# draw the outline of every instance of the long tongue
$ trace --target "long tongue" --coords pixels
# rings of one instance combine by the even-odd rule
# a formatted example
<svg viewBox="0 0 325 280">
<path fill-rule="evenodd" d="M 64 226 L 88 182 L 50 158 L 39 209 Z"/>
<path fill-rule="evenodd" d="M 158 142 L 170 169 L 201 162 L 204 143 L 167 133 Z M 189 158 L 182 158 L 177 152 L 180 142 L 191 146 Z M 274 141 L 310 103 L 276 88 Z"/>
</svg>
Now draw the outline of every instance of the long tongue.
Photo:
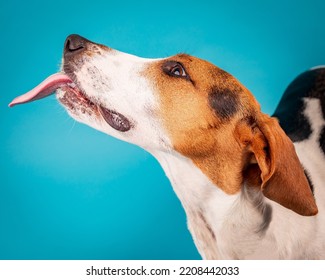
<svg viewBox="0 0 325 280">
<path fill-rule="evenodd" d="M 61 73 L 57 73 L 50 76 L 33 89 L 26 93 L 22 95 L 15 98 L 9 105 L 9 107 L 12 107 L 19 104 L 23 104 L 29 102 L 43 98 L 49 95 L 55 91 L 57 89 L 69 83 L 73 83 L 73 81 L 66 75 Z"/>
</svg>

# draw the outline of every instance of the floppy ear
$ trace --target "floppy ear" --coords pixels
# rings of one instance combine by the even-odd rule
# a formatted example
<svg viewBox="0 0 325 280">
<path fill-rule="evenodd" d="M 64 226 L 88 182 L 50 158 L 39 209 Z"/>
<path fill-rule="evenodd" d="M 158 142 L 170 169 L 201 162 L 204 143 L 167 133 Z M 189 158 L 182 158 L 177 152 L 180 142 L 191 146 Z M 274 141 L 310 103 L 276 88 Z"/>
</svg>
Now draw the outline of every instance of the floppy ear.
<svg viewBox="0 0 325 280">
<path fill-rule="evenodd" d="M 261 113 L 251 124 L 240 125 L 241 129 L 237 130 L 237 134 L 242 143 L 246 146 L 252 160 L 248 165 L 246 174 L 248 182 L 258 183 L 264 195 L 268 198 L 301 215 L 308 216 L 316 215 L 318 211 L 313 195 L 303 169 L 295 151 L 293 144 L 281 128 L 277 120 Z"/>
</svg>

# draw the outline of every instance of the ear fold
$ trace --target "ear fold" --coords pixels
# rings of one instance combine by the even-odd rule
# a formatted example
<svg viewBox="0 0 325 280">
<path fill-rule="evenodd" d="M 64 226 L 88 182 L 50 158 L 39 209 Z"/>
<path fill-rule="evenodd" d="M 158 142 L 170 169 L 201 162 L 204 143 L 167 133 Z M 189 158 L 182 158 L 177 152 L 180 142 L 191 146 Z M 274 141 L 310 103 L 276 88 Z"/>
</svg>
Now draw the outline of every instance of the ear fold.
<svg viewBox="0 0 325 280">
<path fill-rule="evenodd" d="M 247 133 L 249 125 L 246 124 L 244 138 L 241 136 L 238 137 L 245 142 L 250 152 L 254 154 L 256 160 L 256 164 L 250 166 L 248 174 L 250 180 L 255 182 L 259 181 L 262 192 L 268 198 L 280 204 L 285 207 L 290 209 L 301 215 L 308 216 L 316 215 L 318 211 L 313 195 L 303 169 L 295 151 L 293 144 L 281 128 L 277 120 L 261 113 L 256 120 L 255 124 L 249 128 L 250 133 Z M 260 175 L 260 180 L 256 180 L 258 175 Z"/>
</svg>

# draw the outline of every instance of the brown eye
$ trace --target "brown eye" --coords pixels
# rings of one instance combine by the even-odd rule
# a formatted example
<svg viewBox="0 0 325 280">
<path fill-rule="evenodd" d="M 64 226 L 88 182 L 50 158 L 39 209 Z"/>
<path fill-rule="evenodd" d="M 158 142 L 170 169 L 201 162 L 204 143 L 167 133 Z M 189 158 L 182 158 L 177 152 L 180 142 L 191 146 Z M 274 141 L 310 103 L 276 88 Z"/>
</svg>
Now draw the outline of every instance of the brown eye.
<svg viewBox="0 0 325 280">
<path fill-rule="evenodd" d="M 175 75 L 176 76 L 181 76 L 185 77 L 186 75 L 186 73 L 184 69 L 181 65 L 177 64 L 179 65 L 177 65 L 170 70 L 171 74 Z"/>
<path fill-rule="evenodd" d="M 163 68 L 164 72 L 171 76 L 178 77 L 188 78 L 188 76 L 182 64 L 178 62 L 174 61 L 168 61 L 164 63 Z"/>
</svg>

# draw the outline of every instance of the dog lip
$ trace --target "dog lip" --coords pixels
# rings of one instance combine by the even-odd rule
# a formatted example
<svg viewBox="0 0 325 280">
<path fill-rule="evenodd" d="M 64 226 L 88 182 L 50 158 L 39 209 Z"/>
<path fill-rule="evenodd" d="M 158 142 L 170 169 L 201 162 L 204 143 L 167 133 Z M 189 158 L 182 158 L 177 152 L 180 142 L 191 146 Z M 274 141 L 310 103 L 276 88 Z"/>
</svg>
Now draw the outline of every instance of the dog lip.
<svg viewBox="0 0 325 280">
<path fill-rule="evenodd" d="M 131 129 L 132 126 L 129 120 L 122 114 L 112 110 L 108 109 L 101 105 L 90 100 L 86 94 L 76 85 L 76 81 L 72 84 L 67 84 L 67 86 L 61 88 L 66 92 L 60 100 L 63 104 L 71 109 L 75 108 L 76 106 L 80 107 L 82 112 L 85 112 L 85 108 L 90 108 L 94 112 L 98 112 L 107 123 L 114 129 L 121 132 L 125 132 Z"/>
<path fill-rule="evenodd" d="M 99 105 L 98 107 L 101 114 L 105 121 L 113 128 L 121 132 L 125 132 L 131 129 L 132 126 L 129 120 L 123 115 L 117 112 L 107 109 L 102 106 Z"/>
<path fill-rule="evenodd" d="M 96 111 L 98 106 L 87 97 L 84 93 L 75 83 L 72 83 L 67 85 L 60 88 L 65 92 L 63 96 L 58 97 L 58 100 L 64 105 L 70 109 L 75 109 L 76 107 L 80 107 L 81 111 L 84 113 L 86 108 L 90 108 L 91 110 Z"/>
<path fill-rule="evenodd" d="M 66 73 L 65 73 L 71 80 L 71 82 L 61 87 L 62 89 L 68 93 L 72 93 L 77 100 L 90 104 L 94 104 L 82 89 L 79 84 L 74 74 Z M 65 94 L 64 96 L 59 99 L 66 99 L 69 97 L 65 96 L 68 94 Z"/>
<path fill-rule="evenodd" d="M 106 108 L 97 102 L 93 101 L 88 97 L 87 93 L 83 91 L 81 86 L 80 86 L 76 77 L 73 72 L 70 68 L 70 64 L 64 64 L 64 70 L 66 74 L 72 79 L 75 88 L 71 88 L 69 85 L 68 91 L 74 95 L 70 96 L 66 96 L 65 94 L 62 100 L 67 106 L 72 106 L 71 102 L 75 103 L 76 101 L 84 103 L 84 106 L 91 107 L 99 112 L 105 121 L 114 129 L 121 132 L 125 132 L 131 129 L 132 126 L 130 121 L 122 114 L 112 110 Z"/>
</svg>

